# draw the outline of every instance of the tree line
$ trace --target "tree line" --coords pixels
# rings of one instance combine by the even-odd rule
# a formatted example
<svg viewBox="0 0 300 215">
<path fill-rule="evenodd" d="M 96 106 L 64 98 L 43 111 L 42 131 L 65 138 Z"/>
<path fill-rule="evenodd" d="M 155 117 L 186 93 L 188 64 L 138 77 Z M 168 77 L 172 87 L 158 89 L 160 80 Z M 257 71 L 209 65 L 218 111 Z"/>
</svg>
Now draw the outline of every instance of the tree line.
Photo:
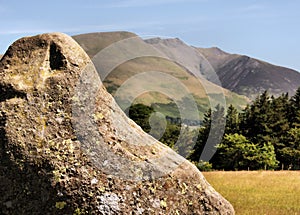
<svg viewBox="0 0 300 215">
<path fill-rule="evenodd" d="M 218 105 L 213 109 L 209 109 L 205 114 L 201 127 L 196 131 L 192 129 L 186 128 L 182 131 L 180 125 L 167 121 L 167 125 L 164 134 L 159 140 L 194 162 L 201 170 L 217 169 L 215 170 L 237 170 L 278 169 L 285 169 L 300 170 L 300 87 L 291 98 L 287 93 L 277 97 L 269 95 L 267 91 L 258 96 L 252 103 L 247 105 L 240 113 L 232 104 L 226 109 Z M 154 108 L 138 104 L 130 107 L 129 116 L 147 132 L 150 130 L 148 117 L 154 112 Z M 221 138 L 215 140 L 218 144 L 215 145 L 213 155 L 209 162 L 200 160 L 202 154 L 209 135 L 213 138 Z M 175 144 L 179 137 L 184 139 L 179 145 Z M 189 146 L 189 142 L 193 142 L 196 144 Z M 197 135 L 191 135 L 196 133 Z"/>
</svg>

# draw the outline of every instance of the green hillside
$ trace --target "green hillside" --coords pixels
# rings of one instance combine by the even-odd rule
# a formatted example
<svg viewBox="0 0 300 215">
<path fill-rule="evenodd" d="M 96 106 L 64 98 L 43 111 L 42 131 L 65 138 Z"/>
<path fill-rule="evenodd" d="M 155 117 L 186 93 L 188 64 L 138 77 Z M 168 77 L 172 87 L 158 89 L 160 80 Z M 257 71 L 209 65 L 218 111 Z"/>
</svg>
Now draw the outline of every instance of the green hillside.
<svg viewBox="0 0 300 215">
<path fill-rule="evenodd" d="M 122 108 L 122 101 L 131 98 L 135 98 L 132 103 L 142 103 L 146 105 L 152 105 L 156 110 L 161 112 L 166 115 L 173 117 L 179 117 L 178 107 L 174 102 L 180 103 L 184 106 L 187 117 L 193 119 L 193 115 L 194 109 L 191 107 L 194 100 L 199 110 L 200 119 L 202 118 L 205 111 L 213 104 L 213 106 L 221 101 L 224 94 L 227 105 L 232 104 L 239 109 L 243 108 L 249 101 L 246 97 L 233 93 L 203 78 L 196 77 L 184 67 L 166 58 L 154 56 L 145 56 L 131 59 L 124 62 L 117 66 L 105 77 L 101 77 L 104 84 L 107 89 L 115 98 Z M 97 33 L 78 35 L 73 37 L 82 47 L 88 54 L 92 58 L 99 52 L 115 42 L 133 37 L 137 37 L 135 48 L 140 49 L 149 47 L 149 51 L 152 47 L 132 33 L 126 32 L 113 32 L 109 33 Z M 139 94 L 145 86 L 149 89 L 154 89 L 145 93 Z M 172 92 L 172 95 L 167 96 L 165 92 Z M 192 102 L 190 107 L 188 102 Z M 150 75 L 155 73 L 157 75 Z"/>
</svg>

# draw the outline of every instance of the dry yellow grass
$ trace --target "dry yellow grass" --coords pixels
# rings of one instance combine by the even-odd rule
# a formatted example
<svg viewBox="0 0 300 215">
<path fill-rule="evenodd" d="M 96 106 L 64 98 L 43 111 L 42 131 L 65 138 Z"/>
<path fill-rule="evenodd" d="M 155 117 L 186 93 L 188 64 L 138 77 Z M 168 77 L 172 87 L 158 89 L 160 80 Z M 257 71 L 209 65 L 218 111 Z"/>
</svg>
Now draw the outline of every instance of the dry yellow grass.
<svg viewBox="0 0 300 215">
<path fill-rule="evenodd" d="M 213 187 L 227 199 L 231 202 L 235 209 L 237 215 L 254 215 L 300 215 L 300 171 L 247 171 L 225 172 L 219 171 L 221 172 L 205 172 L 203 173 L 206 178 Z"/>
</svg>

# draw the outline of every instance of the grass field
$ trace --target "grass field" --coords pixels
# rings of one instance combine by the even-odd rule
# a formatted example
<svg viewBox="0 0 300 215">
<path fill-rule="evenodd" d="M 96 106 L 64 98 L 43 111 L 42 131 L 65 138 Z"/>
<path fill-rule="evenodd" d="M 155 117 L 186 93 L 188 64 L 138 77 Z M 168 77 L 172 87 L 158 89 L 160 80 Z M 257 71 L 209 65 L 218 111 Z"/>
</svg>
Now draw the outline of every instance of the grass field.
<svg viewBox="0 0 300 215">
<path fill-rule="evenodd" d="M 300 171 L 247 171 L 225 172 L 222 171 L 218 172 L 202 172 L 211 185 L 228 200 L 229 200 L 234 207 L 237 215 L 280 215 L 300 215 Z"/>
</svg>

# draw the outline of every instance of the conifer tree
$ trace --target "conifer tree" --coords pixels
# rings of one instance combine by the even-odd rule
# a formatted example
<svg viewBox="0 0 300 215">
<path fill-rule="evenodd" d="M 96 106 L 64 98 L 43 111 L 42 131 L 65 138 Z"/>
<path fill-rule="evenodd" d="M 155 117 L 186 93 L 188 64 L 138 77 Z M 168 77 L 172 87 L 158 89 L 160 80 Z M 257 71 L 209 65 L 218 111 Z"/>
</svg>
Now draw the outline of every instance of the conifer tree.
<svg viewBox="0 0 300 215">
<path fill-rule="evenodd" d="M 189 158 L 190 159 L 197 162 L 201 159 L 205 161 L 209 161 L 204 158 L 208 157 L 209 159 L 212 157 L 216 150 L 216 145 L 220 143 L 224 134 L 225 126 L 225 118 L 224 107 L 217 105 L 214 111 L 210 109 L 206 112 L 204 118 L 203 123 L 203 127 L 201 127 L 199 131 L 199 135 L 193 150 Z"/>
<path fill-rule="evenodd" d="M 270 141 L 270 135 L 272 132 L 270 126 L 270 117 L 272 113 L 271 108 L 271 101 L 267 91 L 266 91 L 257 97 L 253 103 L 253 104 L 247 106 L 241 116 L 241 122 L 240 127 L 243 135 L 245 135 L 251 142 L 256 143 L 262 143 Z"/>
<path fill-rule="evenodd" d="M 225 133 L 227 134 L 231 134 L 238 133 L 239 131 L 239 115 L 237 109 L 231 104 L 228 108 L 227 110 L 226 121 Z"/>
<path fill-rule="evenodd" d="M 294 96 L 291 97 L 290 102 L 289 118 L 290 126 L 293 127 L 300 127 L 300 87 L 299 87 L 296 92 Z"/>
</svg>

